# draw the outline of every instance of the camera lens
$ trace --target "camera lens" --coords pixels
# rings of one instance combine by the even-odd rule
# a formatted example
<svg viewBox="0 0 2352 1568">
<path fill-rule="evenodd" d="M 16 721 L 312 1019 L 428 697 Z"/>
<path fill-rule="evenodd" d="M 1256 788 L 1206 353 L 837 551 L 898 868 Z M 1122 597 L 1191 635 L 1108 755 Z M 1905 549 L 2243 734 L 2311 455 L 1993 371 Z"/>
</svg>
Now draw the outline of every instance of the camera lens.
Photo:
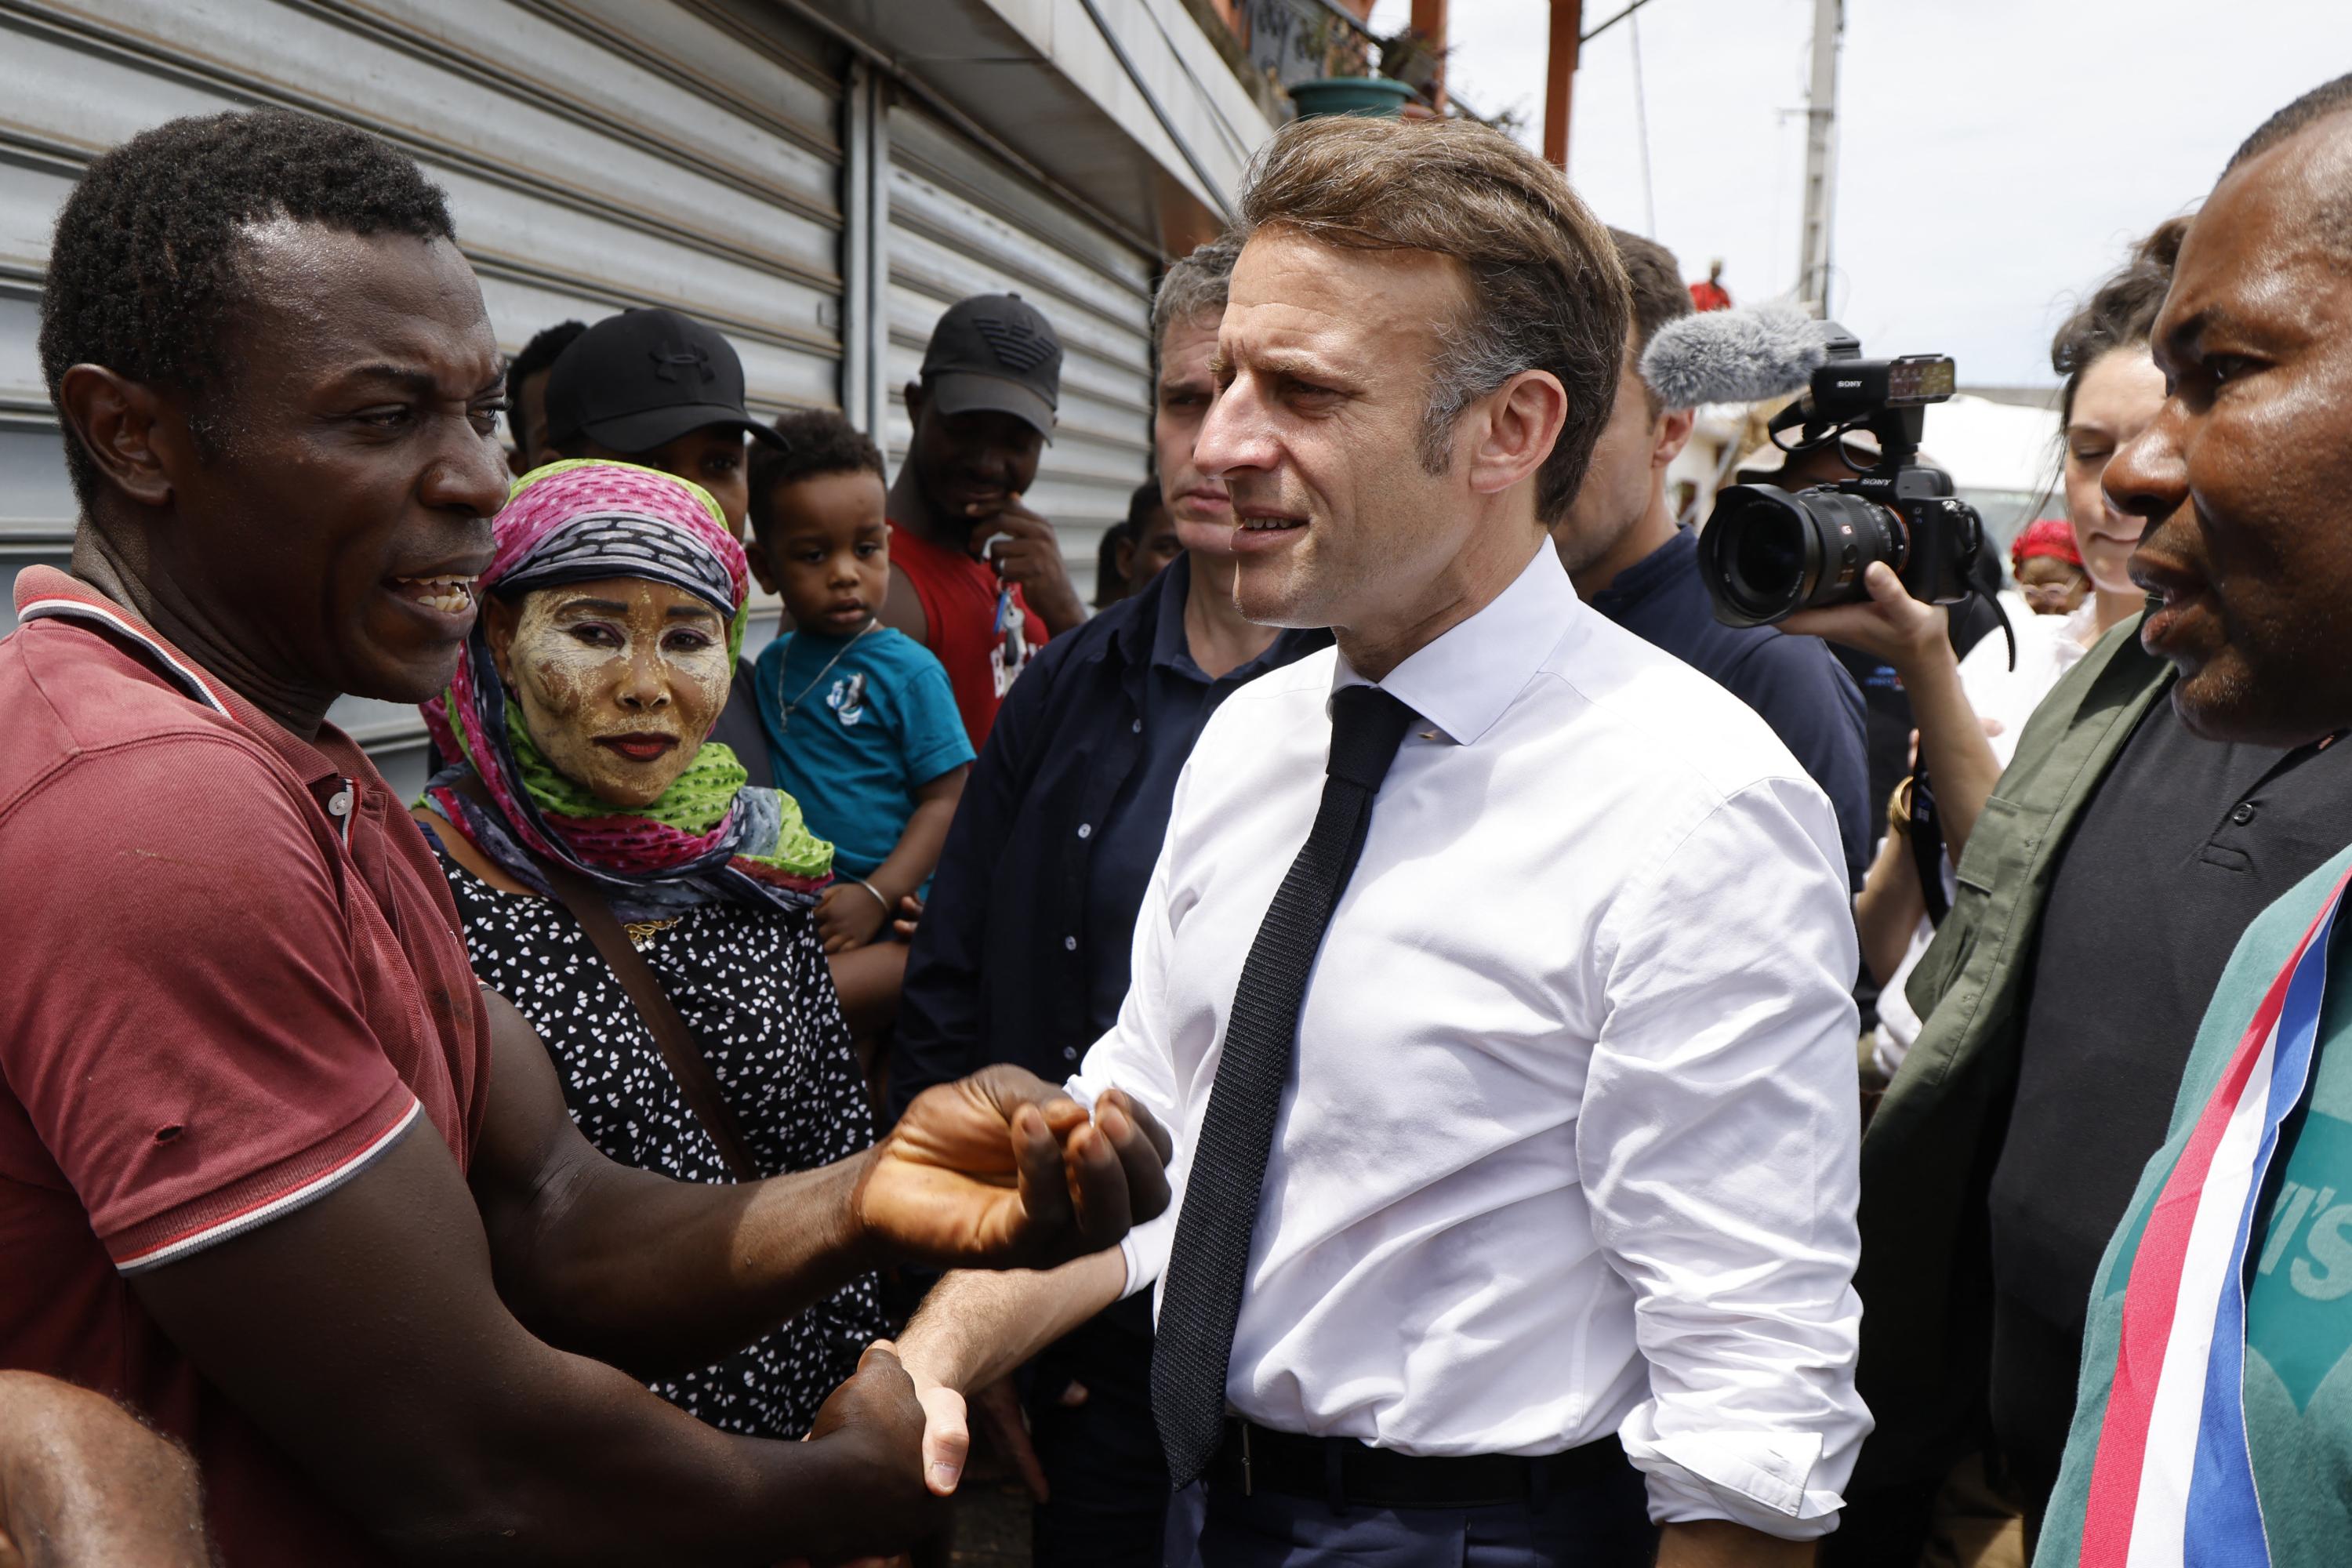
<svg viewBox="0 0 2352 1568">
<path fill-rule="evenodd" d="M 1722 492 L 1699 540 L 1701 569 L 1719 621 L 1734 626 L 1770 625 L 1799 610 L 1863 598 L 1862 574 L 1871 562 L 1883 560 L 1899 572 L 1905 555 L 1905 532 L 1895 514 L 1876 503 L 1827 486 L 1791 494 L 1769 485 L 1731 486 Z"/>
<path fill-rule="evenodd" d="M 1798 602 L 1808 575 L 1808 519 L 1797 506 L 1759 506 L 1739 514 L 1726 541 L 1729 584 L 1742 608 L 1769 615 L 1774 606 Z"/>
</svg>

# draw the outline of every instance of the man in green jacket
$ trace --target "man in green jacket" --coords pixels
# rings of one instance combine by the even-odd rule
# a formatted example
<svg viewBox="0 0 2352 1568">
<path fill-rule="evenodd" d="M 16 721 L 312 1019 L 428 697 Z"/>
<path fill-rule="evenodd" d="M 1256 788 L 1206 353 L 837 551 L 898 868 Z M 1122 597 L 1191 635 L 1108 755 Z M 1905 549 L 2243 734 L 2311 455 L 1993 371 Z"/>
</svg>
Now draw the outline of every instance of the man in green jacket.
<svg viewBox="0 0 2352 1568">
<path fill-rule="evenodd" d="M 2139 648 L 2137 619 L 2121 626 L 2070 671 L 2037 710 L 1967 845 L 1952 909 L 1907 989 L 1925 1026 L 1865 1133 L 1860 1217 L 1864 1247 L 1856 1282 L 1865 1304 L 1860 1384 L 1879 1426 L 1864 1447 L 1841 1527 L 1827 1544 L 1832 1564 L 1908 1563 L 1916 1560 L 1935 1495 L 1956 1461 L 1984 1447 L 1993 1315 L 1987 1194 L 2009 1126 L 2038 927 L 2068 838 L 2124 747 L 2170 679 L 2166 666 Z"/>
<path fill-rule="evenodd" d="M 1860 1291 L 1865 1303 L 1860 1385 L 1880 1425 L 1862 1456 L 1831 1563 L 1913 1563 L 1936 1491 L 1955 1461 L 1990 1444 L 2005 1462 L 2035 1526 L 2058 1478 L 2097 1263 L 2147 1158 L 2162 1142 L 2194 1031 L 2231 949 L 2252 918 L 2352 837 L 2352 748 L 2330 749 L 2322 730 L 2205 728 L 2173 689 L 2172 668 L 2141 647 L 2139 621 L 2119 627 L 2056 687 L 2028 726 L 1962 857 L 1954 909 L 1909 985 L 1926 1025 L 1864 1140 Z M 2116 504 L 2151 519 L 2150 539 L 2197 534 L 2211 506 L 2191 478 L 2126 492 L 2109 470 Z M 2264 450 L 2254 463 L 2269 475 L 2336 458 L 2352 438 L 2341 431 L 2294 453 Z M 2206 394 L 2175 392 L 2159 427 L 2187 396 L 2240 397 L 2232 359 Z M 2295 491 L 2338 506 L 2347 484 L 2317 480 Z M 2330 607 L 2352 596 L 2350 570 L 2329 582 Z M 2305 525 L 2334 539 L 2333 516 Z"/>
</svg>

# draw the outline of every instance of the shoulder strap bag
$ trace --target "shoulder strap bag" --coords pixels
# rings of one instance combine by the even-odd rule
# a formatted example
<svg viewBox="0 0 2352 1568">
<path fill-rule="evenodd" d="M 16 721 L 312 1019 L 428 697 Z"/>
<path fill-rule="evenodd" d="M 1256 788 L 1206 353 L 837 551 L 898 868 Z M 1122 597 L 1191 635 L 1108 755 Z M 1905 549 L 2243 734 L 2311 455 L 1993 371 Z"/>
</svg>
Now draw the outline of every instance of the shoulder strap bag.
<svg viewBox="0 0 2352 1568">
<path fill-rule="evenodd" d="M 686 1023 L 595 885 L 570 867 L 540 858 L 535 862 L 559 900 L 570 910 L 630 998 L 639 1016 L 658 1045 L 688 1110 L 714 1142 L 731 1173 L 741 1183 L 761 1180 L 740 1122 L 727 1101 L 711 1067 Z M 495 806 L 478 777 L 469 773 L 457 788 L 488 810 Z"/>
</svg>

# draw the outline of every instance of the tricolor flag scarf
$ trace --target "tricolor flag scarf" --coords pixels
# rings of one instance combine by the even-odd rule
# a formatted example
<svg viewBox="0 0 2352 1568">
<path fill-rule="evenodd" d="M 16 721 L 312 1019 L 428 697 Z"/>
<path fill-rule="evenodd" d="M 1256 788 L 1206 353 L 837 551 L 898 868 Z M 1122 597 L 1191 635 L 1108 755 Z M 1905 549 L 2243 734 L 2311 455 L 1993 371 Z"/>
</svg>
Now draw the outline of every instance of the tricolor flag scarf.
<svg viewBox="0 0 2352 1568">
<path fill-rule="evenodd" d="M 2249 1451 L 2242 1387 L 2246 1344 L 2245 1262 L 2258 1207 L 2283 1124 L 2303 1101 L 2309 1085 L 2323 1005 L 2330 937 L 2352 872 L 2348 869 L 2267 992 L 2152 1205 L 2127 1277 L 2112 1387 L 2095 1456 L 2079 1561 L 2083 1568 L 2267 1568 L 2271 1562 Z"/>
</svg>

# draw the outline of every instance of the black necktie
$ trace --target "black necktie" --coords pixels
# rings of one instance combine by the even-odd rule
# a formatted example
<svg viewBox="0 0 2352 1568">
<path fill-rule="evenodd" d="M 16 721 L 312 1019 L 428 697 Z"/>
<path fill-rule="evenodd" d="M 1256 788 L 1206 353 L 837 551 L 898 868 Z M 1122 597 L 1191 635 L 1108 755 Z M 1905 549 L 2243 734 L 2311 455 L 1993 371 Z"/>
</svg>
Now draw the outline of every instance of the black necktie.
<svg viewBox="0 0 2352 1568">
<path fill-rule="evenodd" d="M 1289 1072 L 1302 1004 L 1317 952 L 1362 849 L 1375 796 L 1406 731 L 1418 715 L 1376 686 L 1349 686 L 1332 698 L 1332 736 L 1323 795 L 1307 839 L 1280 885 L 1243 966 L 1202 1132 L 1194 1151 L 1167 1271 L 1151 1372 L 1152 1407 L 1175 1487 L 1181 1489 L 1202 1475 L 1223 1440 L 1228 1364 L 1279 1100 Z"/>
</svg>

